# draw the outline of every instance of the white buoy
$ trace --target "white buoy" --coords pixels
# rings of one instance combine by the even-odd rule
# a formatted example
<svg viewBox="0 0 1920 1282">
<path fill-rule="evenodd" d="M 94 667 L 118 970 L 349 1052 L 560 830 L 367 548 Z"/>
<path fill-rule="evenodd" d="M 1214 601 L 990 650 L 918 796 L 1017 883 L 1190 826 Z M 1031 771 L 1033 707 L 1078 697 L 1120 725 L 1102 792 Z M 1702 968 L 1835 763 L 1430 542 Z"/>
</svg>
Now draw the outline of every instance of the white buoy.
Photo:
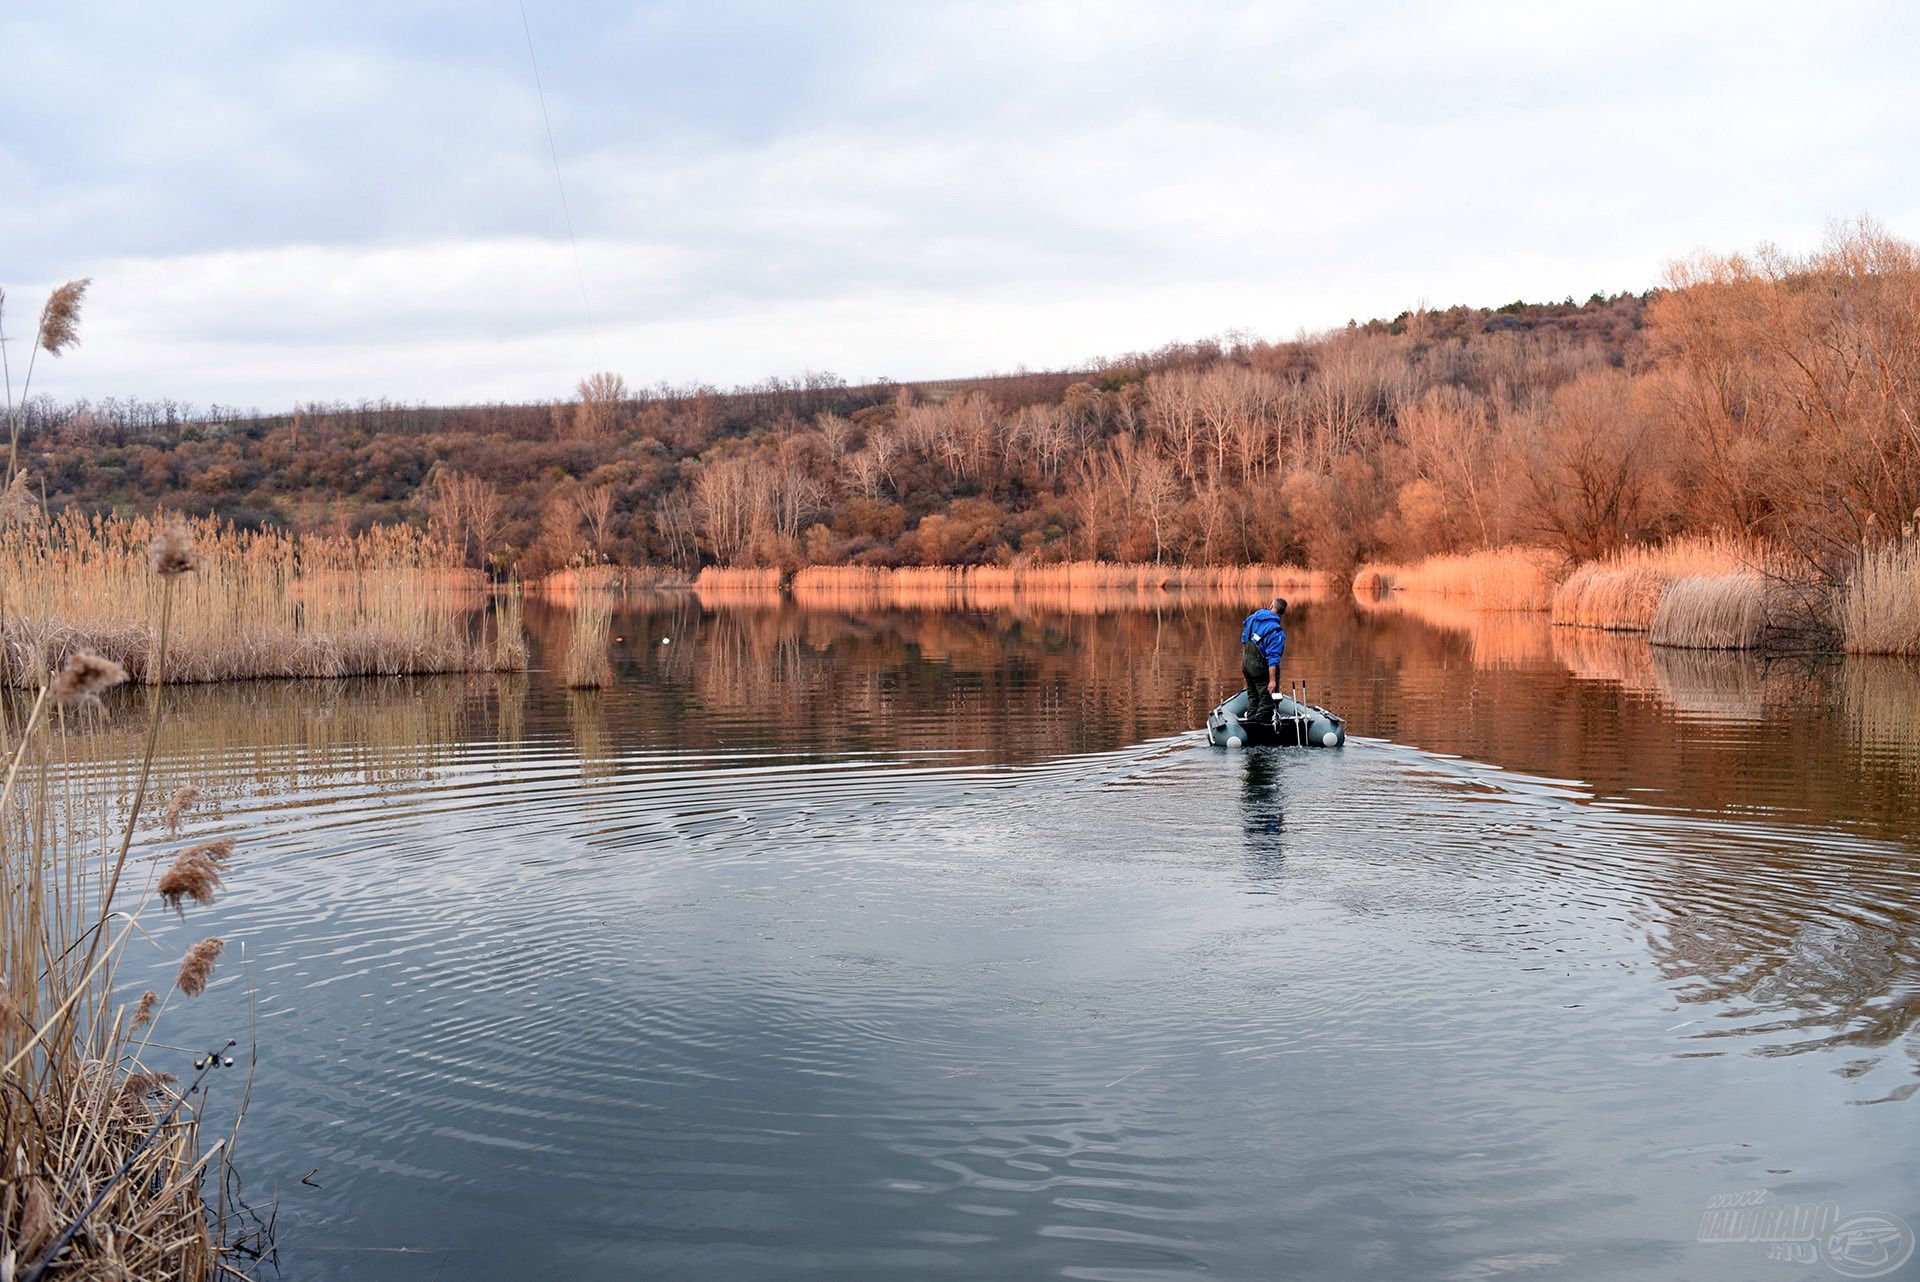
<svg viewBox="0 0 1920 1282">
<path fill-rule="evenodd" d="M 1330 748 L 1337 746 L 1339 741 L 1337 733 L 1332 731 L 1328 731 L 1323 736 L 1322 741 L 1323 745 Z"/>
<path fill-rule="evenodd" d="M 662 637 L 660 644 L 664 646 L 671 644 L 671 637 Z"/>
</svg>

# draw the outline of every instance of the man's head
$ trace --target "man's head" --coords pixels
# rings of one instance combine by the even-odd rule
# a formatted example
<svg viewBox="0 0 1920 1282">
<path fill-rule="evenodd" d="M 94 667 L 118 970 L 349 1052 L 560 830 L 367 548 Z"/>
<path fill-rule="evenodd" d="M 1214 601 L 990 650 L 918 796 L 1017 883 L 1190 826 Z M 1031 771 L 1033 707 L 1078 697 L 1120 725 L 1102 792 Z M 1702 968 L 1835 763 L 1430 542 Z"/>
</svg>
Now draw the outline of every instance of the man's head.
<svg viewBox="0 0 1920 1282">
<path fill-rule="evenodd" d="M 1287 600 L 1283 597 L 1276 596 L 1272 601 L 1270 608 L 1275 615 L 1284 618 L 1287 612 L 1288 604 Z"/>
</svg>

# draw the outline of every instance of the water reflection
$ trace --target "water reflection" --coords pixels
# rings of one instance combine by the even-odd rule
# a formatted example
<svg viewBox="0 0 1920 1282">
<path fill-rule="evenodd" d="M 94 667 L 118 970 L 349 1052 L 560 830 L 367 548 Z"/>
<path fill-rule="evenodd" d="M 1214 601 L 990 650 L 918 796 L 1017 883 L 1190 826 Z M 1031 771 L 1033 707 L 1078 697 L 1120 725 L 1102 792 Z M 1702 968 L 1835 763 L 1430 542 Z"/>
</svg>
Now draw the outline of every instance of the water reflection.
<svg viewBox="0 0 1920 1282">
<path fill-rule="evenodd" d="M 1254 748 L 1246 751 L 1241 796 L 1248 876 L 1257 882 L 1279 879 L 1284 875 L 1286 858 L 1285 802 L 1283 789 L 1285 750 L 1270 748 Z"/>
<path fill-rule="evenodd" d="M 1237 606 L 1177 598 L 1148 609 L 920 609 L 894 602 L 826 612 L 768 596 L 705 606 L 685 596 L 633 601 L 615 617 L 616 684 L 566 692 L 552 673 L 569 631 L 564 611 L 529 604 L 537 670 L 525 676 L 232 686 L 171 690 L 156 775 L 210 791 L 187 839 L 231 834 L 243 850 L 226 898 L 192 924 L 228 937 L 237 963 L 193 1012 L 209 1032 L 259 1019 L 265 1053 L 247 1136 L 261 1185 L 282 1189 L 293 1276 L 1267 1276 L 1279 1259 L 1304 1276 L 1493 1276 L 1550 1255 L 1566 1275 L 1745 1276 L 1749 1259 L 1696 1254 L 1692 1225 L 1709 1194 L 1782 1180 L 1861 1206 L 1911 1206 L 1920 1177 L 1898 1121 L 1920 1081 L 1919 675 L 1911 665 L 1678 655 L 1530 620 L 1302 603 L 1284 676 L 1349 716 L 1357 738 L 1345 752 L 1207 750 L 1192 728 L 1237 678 Z M 105 770 L 126 770 L 142 730 L 134 691 L 101 742 Z M 179 953 L 158 921 L 155 973 Z"/>
</svg>

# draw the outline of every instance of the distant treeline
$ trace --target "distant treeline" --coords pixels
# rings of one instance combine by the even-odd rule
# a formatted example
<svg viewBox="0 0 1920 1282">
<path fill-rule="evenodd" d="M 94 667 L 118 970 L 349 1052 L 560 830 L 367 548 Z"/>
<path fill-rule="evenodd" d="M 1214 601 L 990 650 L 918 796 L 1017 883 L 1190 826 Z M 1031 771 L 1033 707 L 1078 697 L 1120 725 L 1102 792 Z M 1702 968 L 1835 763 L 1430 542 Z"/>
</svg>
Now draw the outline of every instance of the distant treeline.
<svg viewBox="0 0 1920 1282">
<path fill-rule="evenodd" d="M 677 565 L 931 564 L 1102 559 L 1204 563 L 1299 562 L 1342 573 L 1367 558 L 1398 559 L 1515 541 L 1549 544 L 1580 560 L 1632 542 L 1715 531 L 1786 540 L 1813 560 L 1836 560 L 1871 534 L 1908 521 L 1920 495 L 1920 250 L 1863 224 L 1811 255 L 1702 258 L 1675 265 L 1661 290 L 1557 304 L 1424 310 L 1287 343 L 1237 339 L 1179 345 L 1074 370 L 933 383 L 849 385 L 827 374 L 737 389 L 628 387 L 616 374 L 594 374 L 569 402 L 445 407 L 307 405 L 290 414 L 190 413 L 177 406 L 117 403 L 31 406 L 23 457 L 52 506 L 146 510 L 158 505 L 250 524 L 316 529 L 401 520 L 438 526 L 477 564 L 531 576 L 589 559 Z"/>
</svg>

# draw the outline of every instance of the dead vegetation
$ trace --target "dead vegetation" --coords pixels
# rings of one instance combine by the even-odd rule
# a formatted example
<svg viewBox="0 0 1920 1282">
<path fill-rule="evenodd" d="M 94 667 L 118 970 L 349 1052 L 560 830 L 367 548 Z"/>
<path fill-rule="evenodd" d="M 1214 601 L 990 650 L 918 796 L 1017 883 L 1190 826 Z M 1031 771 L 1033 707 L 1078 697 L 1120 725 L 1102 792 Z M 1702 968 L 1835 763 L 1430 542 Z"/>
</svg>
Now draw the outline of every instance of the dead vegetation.
<svg viewBox="0 0 1920 1282">
<path fill-rule="evenodd" d="M 116 1278 L 204 1279 L 241 1269 L 262 1246 L 243 1251 L 202 1195 L 206 1185 L 227 1179 L 227 1144 L 201 1145 L 210 1078 L 234 1065 L 227 1052 L 168 1052 L 153 1037 L 169 1001 L 149 990 L 130 1008 L 122 999 L 119 972 L 124 947 L 156 903 L 180 911 L 213 903 L 236 856 L 233 838 L 199 840 L 176 852 L 152 886 L 124 877 L 139 838 L 160 715 L 159 691 L 150 698 L 145 751 L 131 780 L 103 767 L 120 756 L 100 743 L 100 695 L 127 678 L 117 662 L 75 654 L 55 673 L 43 672 L 31 706 L 0 700 L 0 741 L 8 761 L 0 807 L 0 1277 L 11 1279 Z M 153 649 L 156 665 L 167 655 L 171 596 L 199 563 L 190 537 L 170 537 L 150 567 L 163 603 Z M 211 937 L 187 950 L 168 996 L 198 997 L 213 980 L 222 943 Z M 198 792 L 183 786 L 164 810 L 167 832 L 176 836 Z M 177 1054 L 180 1074 L 158 1067 Z M 209 1029 L 178 1035 L 207 1042 Z"/>
<path fill-rule="evenodd" d="M 405 527 L 377 527 L 350 538 L 241 531 L 217 522 L 181 522 L 158 518 L 91 518 L 71 510 L 52 522 L 16 523 L 0 528 L 0 683 L 30 687 L 69 656 L 86 652 L 123 669 L 136 681 L 193 682 L 267 677 L 324 677 L 500 669 L 525 664 L 524 644 L 512 635 L 519 623 L 513 606 L 499 612 L 494 645 L 476 633 L 473 621 L 488 598 L 479 572 L 459 568 L 437 538 Z M 163 671 L 157 644 L 163 621 L 172 631 Z"/>
</svg>

